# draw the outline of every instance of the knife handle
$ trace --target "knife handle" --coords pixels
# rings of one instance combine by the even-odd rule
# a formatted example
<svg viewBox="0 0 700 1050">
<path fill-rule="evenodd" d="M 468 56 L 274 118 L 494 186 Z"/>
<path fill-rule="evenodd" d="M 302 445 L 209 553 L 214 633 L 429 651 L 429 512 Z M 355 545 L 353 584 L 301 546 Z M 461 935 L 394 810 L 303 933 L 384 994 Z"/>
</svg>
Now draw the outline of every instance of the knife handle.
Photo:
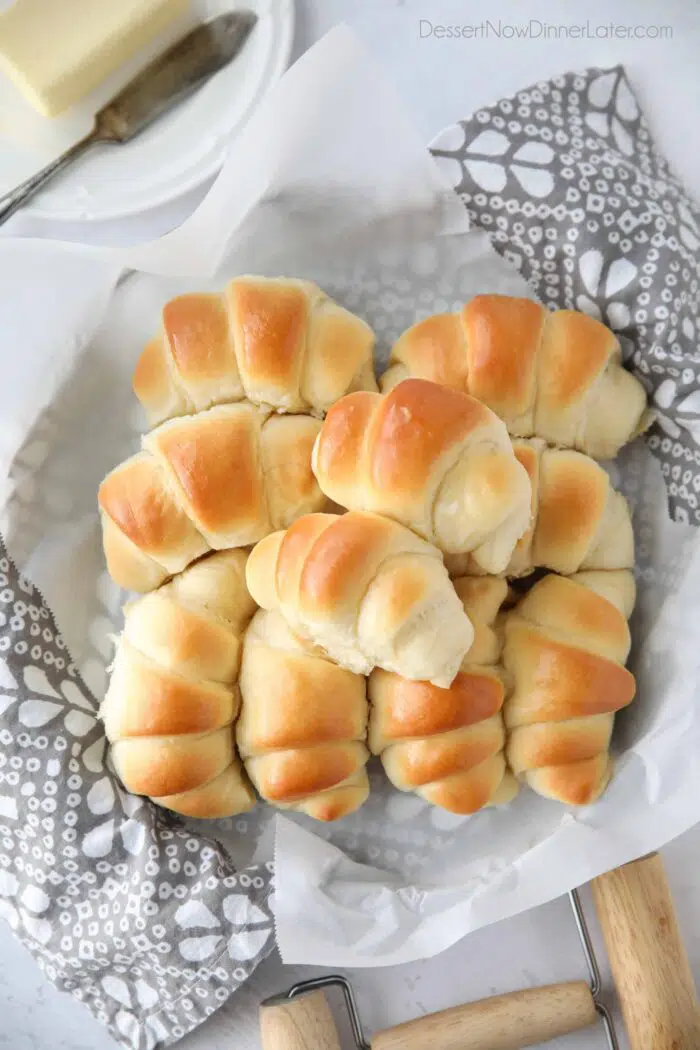
<svg viewBox="0 0 700 1050">
<path fill-rule="evenodd" d="M 4 223 L 51 181 L 56 176 L 92 147 L 102 140 L 94 129 L 90 134 L 74 144 L 62 154 L 9 192 L 0 197 L 0 224 Z"/>
<path fill-rule="evenodd" d="M 375 1034 L 371 1041 L 371 1050 L 508 1050 L 533 1046 L 591 1025 L 596 1021 L 597 1013 L 589 986 L 582 981 L 521 990 L 441 1011 Z"/>
</svg>

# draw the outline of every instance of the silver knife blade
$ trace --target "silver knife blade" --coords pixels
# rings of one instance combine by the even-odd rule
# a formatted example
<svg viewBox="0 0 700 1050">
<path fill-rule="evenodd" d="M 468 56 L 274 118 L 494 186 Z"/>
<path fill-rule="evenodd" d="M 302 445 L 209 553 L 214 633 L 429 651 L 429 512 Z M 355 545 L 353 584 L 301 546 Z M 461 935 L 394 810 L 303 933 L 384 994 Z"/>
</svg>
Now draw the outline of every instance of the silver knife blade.
<svg viewBox="0 0 700 1050">
<path fill-rule="evenodd" d="M 183 99 L 207 79 L 226 65 L 241 52 L 258 19 L 253 11 L 235 11 L 226 13 L 194 29 L 145 68 L 96 115 L 94 141 L 127 142 L 172 106 Z"/>
</svg>

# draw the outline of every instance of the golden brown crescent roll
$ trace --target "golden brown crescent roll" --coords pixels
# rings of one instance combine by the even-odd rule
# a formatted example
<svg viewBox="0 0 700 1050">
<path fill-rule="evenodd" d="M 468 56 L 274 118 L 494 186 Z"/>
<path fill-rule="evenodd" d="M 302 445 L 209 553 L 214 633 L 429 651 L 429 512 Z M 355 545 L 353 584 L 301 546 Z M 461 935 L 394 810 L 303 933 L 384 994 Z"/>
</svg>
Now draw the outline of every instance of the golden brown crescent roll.
<svg viewBox="0 0 700 1050">
<path fill-rule="evenodd" d="M 507 770 L 504 753 L 505 733 L 502 712 L 505 688 L 498 667 L 501 644 L 493 626 L 509 589 L 504 580 L 493 577 L 457 579 L 455 586 L 474 627 L 475 639 L 452 685 L 447 690 L 425 682 L 411 681 L 382 670 L 374 670 L 369 679 L 371 707 L 369 738 L 371 752 L 380 756 L 388 777 L 399 790 L 414 791 L 433 804 L 455 813 L 470 814 L 486 806 L 510 801 L 517 792 L 517 782 Z"/>
<path fill-rule="evenodd" d="M 245 402 L 221 406 L 162 424 L 142 438 L 142 451 L 111 471 L 100 486 L 98 500 L 102 518 L 104 550 L 110 575 L 121 587 L 142 593 L 152 589 L 208 551 L 251 545 L 275 529 L 287 527 L 299 516 L 328 506 L 311 471 L 311 451 L 321 423 L 310 416 L 277 416 Z"/>
<path fill-rule="evenodd" d="M 503 572 L 518 540 L 529 526 L 531 493 L 527 472 L 515 457 L 505 424 L 488 408 L 469 396 L 419 379 L 407 379 L 385 396 L 363 391 L 346 396 L 330 409 L 313 449 L 313 469 L 322 490 L 338 504 L 353 510 L 377 512 L 405 525 L 446 553 L 472 552 L 476 563 L 487 573 Z"/>
<path fill-rule="evenodd" d="M 251 809 L 255 798 L 244 776 L 234 745 L 233 728 L 241 704 L 237 684 L 243 633 L 256 608 L 245 584 L 246 553 L 235 549 L 210 555 L 155 591 L 125 606 L 124 630 L 118 642 L 110 683 L 101 711 L 115 767 L 126 788 L 135 794 L 150 796 L 157 804 L 185 815 L 211 818 L 228 816 Z"/>
<path fill-rule="evenodd" d="M 505 618 L 504 665 L 512 686 L 504 710 L 508 732 L 507 757 L 512 771 L 540 795 L 573 805 L 586 805 L 598 799 L 610 780 L 612 764 L 609 748 L 615 712 L 627 706 L 635 696 L 635 678 L 624 665 L 630 650 L 629 619 L 636 599 L 633 574 L 625 571 L 590 571 L 567 578 L 551 575 L 539 581 Z"/>
<path fill-rule="evenodd" d="M 522 437 L 537 436 L 556 446 L 575 448 L 601 460 L 614 457 L 621 447 L 649 425 L 645 387 L 621 364 L 621 350 L 616 334 L 595 319 L 573 310 L 550 311 L 531 300 L 498 295 L 479 295 L 466 304 L 459 313 L 434 315 L 408 328 L 392 349 L 389 367 L 379 383 L 385 392 L 410 375 L 425 378 L 468 393 L 486 404 L 503 419 L 512 435 Z"/>
<path fill-rule="evenodd" d="M 153 426 L 175 417 L 195 413 L 216 405 L 244 399 L 283 412 L 322 414 L 339 398 L 353 389 L 376 389 L 373 365 L 374 333 L 366 323 L 334 302 L 310 281 L 244 276 L 231 281 L 222 294 L 186 294 L 173 299 L 163 308 L 161 333 L 145 347 L 134 372 L 133 389 Z"/>
<path fill-rule="evenodd" d="M 280 613 L 259 611 L 254 617 L 245 635 L 240 680 L 242 706 L 237 728 L 237 744 L 247 772 L 262 798 L 274 805 L 303 812 L 320 821 L 334 821 L 358 809 L 368 797 L 369 784 L 365 767 L 369 754 L 365 745 L 368 713 L 366 679 L 330 662 L 323 653 L 293 633 Z"/>
<path fill-rule="evenodd" d="M 285 532 L 272 533 L 253 549 L 247 567 L 247 581 L 252 596 L 262 608 L 280 611 L 294 631 L 323 649 L 332 660 L 358 674 L 369 673 L 375 665 L 401 674 L 405 677 L 450 685 L 473 638 L 473 629 L 449 579 L 439 551 L 406 528 L 386 518 L 370 513 L 350 512 L 344 515 L 312 514 L 299 519 Z"/>
<path fill-rule="evenodd" d="M 553 449 L 538 439 L 520 439 L 513 442 L 515 454 L 529 475 L 532 495 L 531 526 L 519 541 L 504 574 L 513 577 L 528 575 L 536 568 L 546 568 L 567 576 L 581 570 L 612 570 L 633 568 L 634 562 L 634 538 L 629 508 L 625 497 L 613 488 L 607 472 L 591 458 L 573 450 Z M 478 574 L 483 570 L 474 557 L 450 554 L 445 560 L 451 575 Z"/>
</svg>

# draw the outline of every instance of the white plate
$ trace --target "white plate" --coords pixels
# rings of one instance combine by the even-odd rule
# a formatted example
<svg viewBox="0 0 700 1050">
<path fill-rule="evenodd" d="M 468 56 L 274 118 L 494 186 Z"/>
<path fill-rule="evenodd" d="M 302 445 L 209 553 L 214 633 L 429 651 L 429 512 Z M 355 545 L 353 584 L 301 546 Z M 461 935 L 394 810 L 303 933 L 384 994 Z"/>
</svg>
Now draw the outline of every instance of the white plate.
<svg viewBox="0 0 700 1050">
<path fill-rule="evenodd" d="M 39 218 L 71 222 L 113 219 L 145 212 L 159 206 L 200 185 L 220 168 L 232 138 L 287 66 L 293 41 L 294 0 L 193 0 L 195 17 L 207 19 L 235 8 L 253 9 L 260 18 L 240 55 L 196 93 L 125 146 L 101 146 L 76 163 L 27 205 L 26 211 Z M 11 82 L 0 75 L 0 195 L 12 188 L 89 131 L 93 114 L 127 82 L 139 68 L 184 30 L 181 23 L 112 77 L 71 113 L 51 121 L 40 116 L 27 104 Z"/>
</svg>

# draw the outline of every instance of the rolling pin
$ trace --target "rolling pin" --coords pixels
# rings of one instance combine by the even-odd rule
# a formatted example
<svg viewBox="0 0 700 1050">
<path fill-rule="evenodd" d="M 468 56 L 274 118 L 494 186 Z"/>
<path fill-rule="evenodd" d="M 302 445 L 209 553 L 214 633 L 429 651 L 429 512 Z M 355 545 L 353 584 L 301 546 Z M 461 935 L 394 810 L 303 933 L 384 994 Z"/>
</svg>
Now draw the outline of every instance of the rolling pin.
<svg viewBox="0 0 700 1050">
<path fill-rule="evenodd" d="M 593 880 L 592 890 L 632 1050 L 700 1050 L 700 1016 L 693 979 L 660 856 L 656 852 Z M 571 982 L 504 994 L 449 1009 L 375 1033 L 368 1045 L 362 1040 L 358 1022 L 355 1037 L 360 1050 L 493 1050 L 515 1050 L 543 1043 L 592 1024 L 596 1019 L 596 1005 L 587 983 Z M 316 990 L 292 999 L 280 996 L 261 1005 L 260 1020 L 262 1050 L 342 1050 L 331 1009 L 322 990 Z"/>
<path fill-rule="evenodd" d="M 692 974 L 681 936 L 661 857 L 654 853 L 597 878 L 592 883 L 593 897 L 606 946 L 627 1032 L 631 1050 L 700 1050 L 700 1016 Z"/>
<path fill-rule="evenodd" d="M 597 1017 L 595 1004 L 588 985 L 581 981 L 522 990 L 485 999 L 425 1016 L 374 1034 L 369 1044 L 370 1050 L 511 1050 L 537 1045 L 594 1023 Z M 291 1000 L 263 1004 L 260 1014 L 261 1050 L 341 1050 L 340 1039 L 325 994 L 319 989 Z"/>
</svg>

